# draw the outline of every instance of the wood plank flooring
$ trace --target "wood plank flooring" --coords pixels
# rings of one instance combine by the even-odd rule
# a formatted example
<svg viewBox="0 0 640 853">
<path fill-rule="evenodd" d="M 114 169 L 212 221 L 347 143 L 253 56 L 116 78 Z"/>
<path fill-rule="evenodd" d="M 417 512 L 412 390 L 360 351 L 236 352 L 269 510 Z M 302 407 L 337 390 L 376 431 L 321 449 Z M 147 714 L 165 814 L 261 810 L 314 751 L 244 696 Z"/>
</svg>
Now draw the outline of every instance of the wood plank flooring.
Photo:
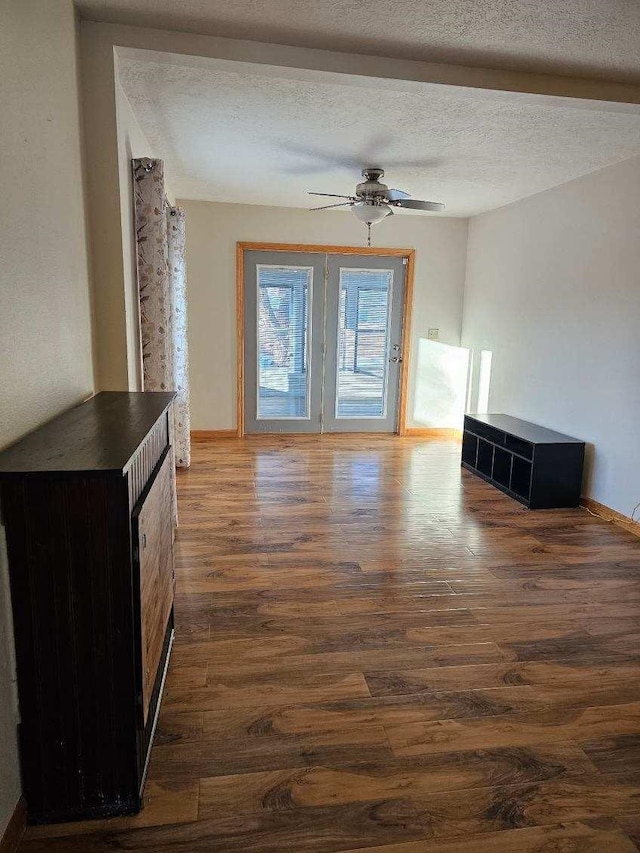
<svg viewBox="0 0 640 853">
<path fill-rule="evenodd" d="M 20 853 L 143 851 L 150 853 L 552 853 L 629 853 L 640 848 L 640 539 L 581 510 L 530 512 L 460 468 L 457 443 L 390 437 L 260 437 L 195 444 L 192 469 L 178 476 L 181 527 L 177 539 L 176 641 L 152 757 L 144 812 L 133 818 L 28 829 Z"/>
</svg>

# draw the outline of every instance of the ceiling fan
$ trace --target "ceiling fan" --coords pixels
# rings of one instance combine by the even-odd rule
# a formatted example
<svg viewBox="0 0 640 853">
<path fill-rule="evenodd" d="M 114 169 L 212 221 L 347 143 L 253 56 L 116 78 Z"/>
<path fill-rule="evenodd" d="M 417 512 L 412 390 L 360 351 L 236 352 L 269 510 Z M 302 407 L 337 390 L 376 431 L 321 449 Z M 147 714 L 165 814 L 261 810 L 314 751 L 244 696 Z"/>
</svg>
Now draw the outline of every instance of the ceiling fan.
<svg viewBox="0 0 640 853">
<path fill-rule="evenodd" d="M 362 170 L 362 175 L 366 180 L 356 185 L 355 195 L 345 195 L 315 192 L 309 192 L 310 195 L 346 199 L 346 201 L 310 209 L 314 211 L 345 206 L 349 206 L 358 219 L 368 226 L 368 245 L 371 245 L 370 229 L 372 225 L 378 223 L 387 216 L 393 214 L 393 208 L 418 210 L 436 212 L 443 210 L 445 205 L 441 203 L 411 199 L 409 194 L 401 190 L 390 188 L 379 180 L 384 176 L 384 170 L 376 167 L 367 167 Z"/>
</svg>

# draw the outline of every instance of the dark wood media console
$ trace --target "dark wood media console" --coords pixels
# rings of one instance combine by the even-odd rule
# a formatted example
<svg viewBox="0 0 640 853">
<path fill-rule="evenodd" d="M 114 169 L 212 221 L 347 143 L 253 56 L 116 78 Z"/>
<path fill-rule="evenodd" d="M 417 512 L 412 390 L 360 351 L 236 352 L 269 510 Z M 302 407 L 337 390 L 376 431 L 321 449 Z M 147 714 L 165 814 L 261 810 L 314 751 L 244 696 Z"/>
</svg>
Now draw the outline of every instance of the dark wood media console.
<svg viewBox="0 0 640 853">
<path fill-rule="evenodd" d="M 171 442 L 171 393 L 129 393 L 105 392 L 67 412 L 0 453 L 0 499 L 7 540 L 21 721 L 19 735 L 23 787 L 30 823 L 42 823 L 134 813 L 140 809 L 147 764 L 173 633 L 173 596 L 174 466 Z"/>
<path fill-rule="evenodd" d="M 574 438 L 504 414 L 465 415 L 462 450 L 462 466 L 481 477 L 531 509 L 577 507 L 580 502 L 585 446 L 584 442 Z"/>
</svg>

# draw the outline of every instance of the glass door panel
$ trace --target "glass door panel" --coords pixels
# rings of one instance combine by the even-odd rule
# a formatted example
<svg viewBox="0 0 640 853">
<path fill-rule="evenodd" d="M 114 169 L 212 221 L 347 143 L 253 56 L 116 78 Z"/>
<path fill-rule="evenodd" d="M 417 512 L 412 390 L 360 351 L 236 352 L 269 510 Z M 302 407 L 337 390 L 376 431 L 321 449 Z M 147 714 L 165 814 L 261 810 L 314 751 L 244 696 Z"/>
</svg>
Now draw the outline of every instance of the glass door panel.
<svg viewBox="0 0 640 853">
<path fill-rule="evenodd" d="M 310 327 L 308 322 L 313 284 L 313 267 L 257 266 L 258 310 L 257 419 L 290 418 L 309 418 L 309 371 Z"/>
<path fill-rule="evenodd" d="M 352 270 L 342 268 L 340 272 L 340 287 L 336 407 L 335 418 L 357 418 L 384 417 L 386 409 L 389 321 L 393 275 L 392 270 Z"/>
<path fill-rule="evenodd" d="M 266 432 L 320 432 L 321 410 L 324 314 L 324 255 L 314 254 L 246 251 L 245 256 L 244 296 L 245 300 L 244 378 L 245 428 L 247 433 Z"/>
<path fill-rule="evenodd" d="M 323 430 L 333 432 L 359 431 L 366 432 L 394 432 L 397 427 L 397 407 L 401 357 L 405 270 L 402 258 L 364 255 L 329 255 L 328 259 L 325 333 L 326 347 L 323 405 Z"/>
</svg>

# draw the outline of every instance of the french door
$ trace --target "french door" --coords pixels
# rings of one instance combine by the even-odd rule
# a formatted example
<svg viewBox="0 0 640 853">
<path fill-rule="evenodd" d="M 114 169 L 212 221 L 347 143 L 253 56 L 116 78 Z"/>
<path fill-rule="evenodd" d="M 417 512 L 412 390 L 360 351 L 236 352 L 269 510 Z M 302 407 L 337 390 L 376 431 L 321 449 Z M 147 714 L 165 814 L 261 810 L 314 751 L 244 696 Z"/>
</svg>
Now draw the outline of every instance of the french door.
<svg viewBox="0 0 640 853">
<path fill-rule="evenodd" d="M 274 251 L 244 251 L 244 375 L 245 429 L 247 433 L 276 432 L 296 433 L 345 432 L 395 432 L 397 428 L 405 288 L 405 258 L 393 256 L 349 255 Z"/>
</svg>

